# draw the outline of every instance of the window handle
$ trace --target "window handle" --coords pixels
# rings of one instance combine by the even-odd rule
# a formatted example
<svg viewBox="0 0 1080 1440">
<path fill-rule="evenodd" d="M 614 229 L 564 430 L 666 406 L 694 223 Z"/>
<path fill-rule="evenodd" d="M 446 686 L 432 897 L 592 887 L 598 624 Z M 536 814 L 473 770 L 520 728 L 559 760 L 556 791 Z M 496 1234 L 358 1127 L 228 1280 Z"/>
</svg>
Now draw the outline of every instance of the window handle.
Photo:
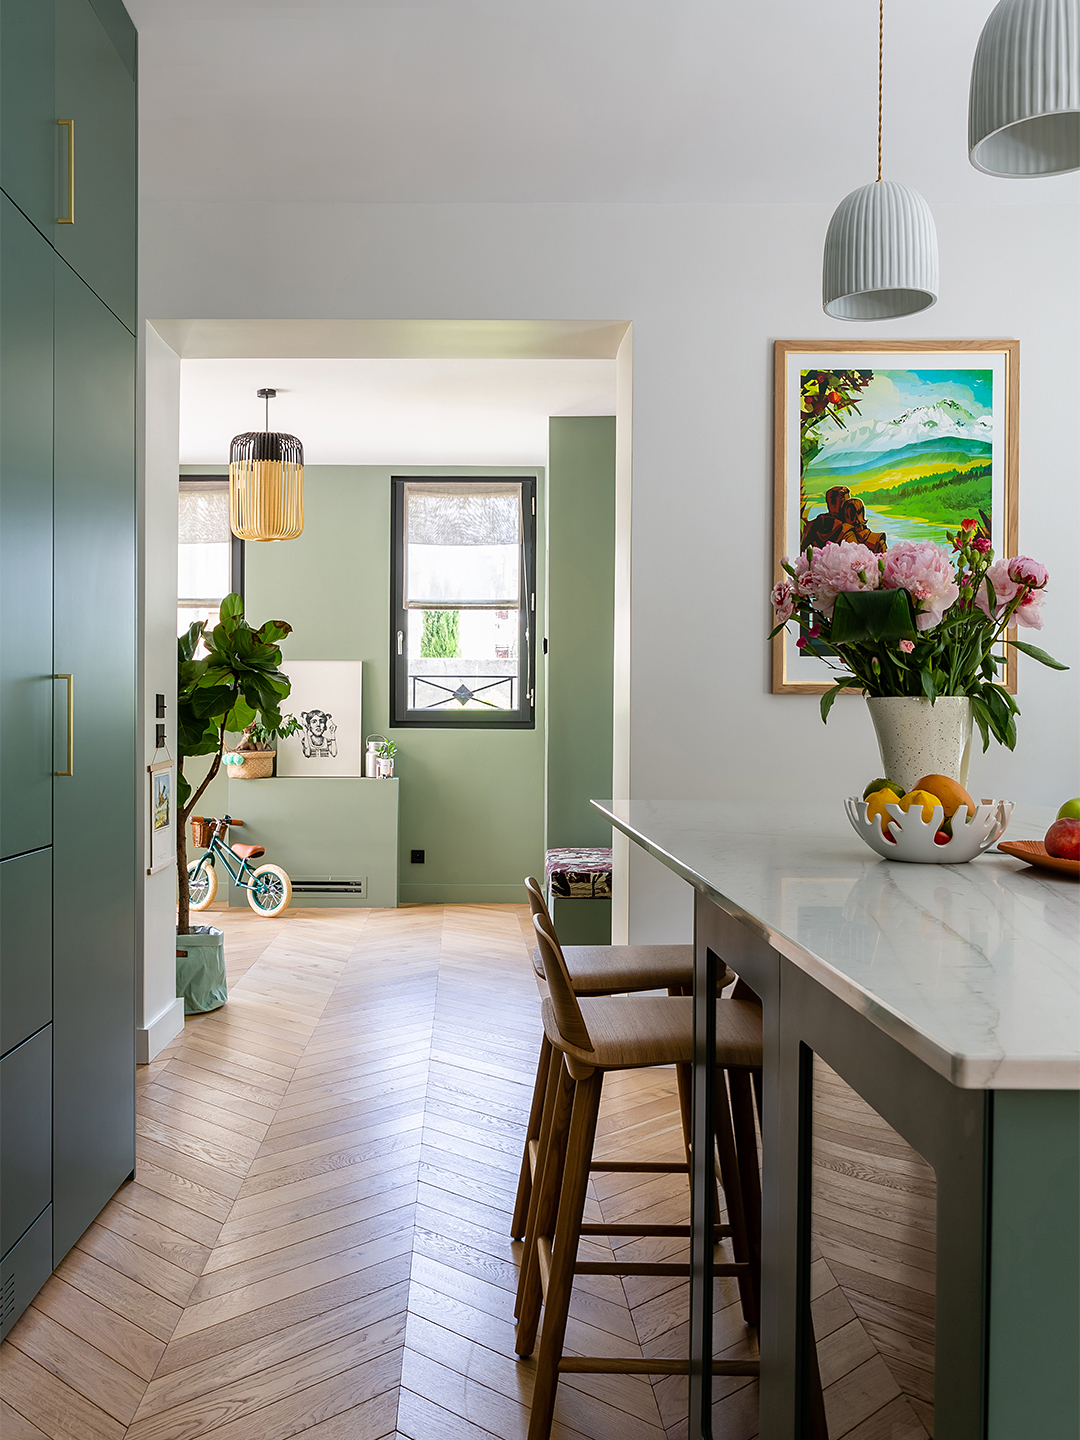
<svg viewBox="0 0 1080 1440">
<path fill-rule="evenodd" d="M 403 652 L 403 633 L 400 629 L 397 633 L 397 654 L 400 656 Z"/>
<path fill-rule="evenodd" d="M 73 675 L 69 673 L 56 674 L 53 678 L 57 680 L 63 680 L 67 682 L 67 769 L 54 771 L 55 775 L 62 777 L 68 777 L 73 776 L 73 736 L 74 714 L 73 689 Z"/>
<path fill-rule="evenodd" d="M 75 173 L 74 150 L 74 119 L 57 119 L 57 126 L 67 127 L 68 134 L 67 141 L 67 214 L 57 218 L 57 224 L 74 224 Z"/>
</svg>

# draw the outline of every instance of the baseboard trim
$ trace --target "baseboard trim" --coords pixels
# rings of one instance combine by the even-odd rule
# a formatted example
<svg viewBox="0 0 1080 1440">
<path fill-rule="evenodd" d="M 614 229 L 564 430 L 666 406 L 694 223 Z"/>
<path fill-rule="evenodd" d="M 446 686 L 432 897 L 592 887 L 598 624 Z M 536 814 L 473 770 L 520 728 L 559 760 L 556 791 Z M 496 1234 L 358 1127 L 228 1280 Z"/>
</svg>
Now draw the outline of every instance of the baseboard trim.
<svg viewBox="0 0 1080 1440">
<path fill-rule="evenodd" d="M 136 1031 L 136 1064 L 148 1064 L 174 1039 L 184 1030 L 184 997 L 178 996 L 146 1027 L 138 1027 Z"/>
<path fill-rule="evenodd" d="M 525 904 L 527 899 L 524 884 L 437 884 L 399 883 L 399 903 L 451 904 L 455 903 L 490 904 Z"/>
</svg>

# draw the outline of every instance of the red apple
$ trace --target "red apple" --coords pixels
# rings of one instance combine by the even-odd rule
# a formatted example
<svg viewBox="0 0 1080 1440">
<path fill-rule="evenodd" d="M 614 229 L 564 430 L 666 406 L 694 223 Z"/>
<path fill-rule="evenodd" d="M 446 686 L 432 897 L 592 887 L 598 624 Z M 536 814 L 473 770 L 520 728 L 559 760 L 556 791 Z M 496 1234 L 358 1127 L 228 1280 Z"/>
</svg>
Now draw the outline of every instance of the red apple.
<svg viewBox="0 0 1080 1440">
<path fill-rule="evenodd" d="M 1044 843 L 1048 856 L 1075 860 L 1080 859 L 1080 819 L 1064 818 L 1055 820 L 1046 833 Z"/>
<path fill-rule="evenodd" d="M 935 844 L 942 845 L 947 845 L 952 837 L 948 833 L 942 829 L 937 831 L 935 834 L 934 839 Z"/>
</svg>

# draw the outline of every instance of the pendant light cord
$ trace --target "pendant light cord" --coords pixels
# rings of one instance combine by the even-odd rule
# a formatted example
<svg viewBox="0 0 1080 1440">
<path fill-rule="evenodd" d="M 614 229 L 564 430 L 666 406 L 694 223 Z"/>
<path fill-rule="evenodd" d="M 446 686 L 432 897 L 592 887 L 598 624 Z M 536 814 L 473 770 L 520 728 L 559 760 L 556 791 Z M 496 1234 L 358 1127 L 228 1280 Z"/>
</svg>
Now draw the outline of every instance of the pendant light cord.
<svg viewBox="0 0 1080 1440">
<path fill-rule="evenodd" d="M 882 104 L 883 82 L 883 10 L 884 0 L 879 0 L 879 43 L 878 66 L 878 119 L 877 182 L 882 181 Z"/>
<path fill-rule="evenodd" d="M 265 404 L 265 432 L 269 432 L 268 414 L 269 408 L 269 394 L 264 396 Z M 878 178 L 880 179 L 880 117 L 879 120 L 879 174 Z M 880 108 L 880 99 L 879 101 L 879 110 Z"/>
</svg>

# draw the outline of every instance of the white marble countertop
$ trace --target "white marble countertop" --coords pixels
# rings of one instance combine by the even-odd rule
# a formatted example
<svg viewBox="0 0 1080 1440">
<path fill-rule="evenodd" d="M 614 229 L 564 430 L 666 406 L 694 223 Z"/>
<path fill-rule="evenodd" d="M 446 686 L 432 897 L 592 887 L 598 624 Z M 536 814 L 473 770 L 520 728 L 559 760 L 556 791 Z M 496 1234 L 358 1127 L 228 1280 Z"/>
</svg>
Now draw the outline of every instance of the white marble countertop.
<svg viewBox="0 0 1080 1440">
<path fill-rule="evenodd" d="M 964 865 L 942 866 L 883 861 L 853 833 L 839 800 L 834 806 L 786 806 L 766 812 L 747 802 L 592 801 L 623 832 L 942 1075 L 963 1088 L 1080 1089 L 1080 884 L 991 851 Z M 1006 839 L 1042 838 L 1053 812 L 1018 805 Z"/>
</svg>

